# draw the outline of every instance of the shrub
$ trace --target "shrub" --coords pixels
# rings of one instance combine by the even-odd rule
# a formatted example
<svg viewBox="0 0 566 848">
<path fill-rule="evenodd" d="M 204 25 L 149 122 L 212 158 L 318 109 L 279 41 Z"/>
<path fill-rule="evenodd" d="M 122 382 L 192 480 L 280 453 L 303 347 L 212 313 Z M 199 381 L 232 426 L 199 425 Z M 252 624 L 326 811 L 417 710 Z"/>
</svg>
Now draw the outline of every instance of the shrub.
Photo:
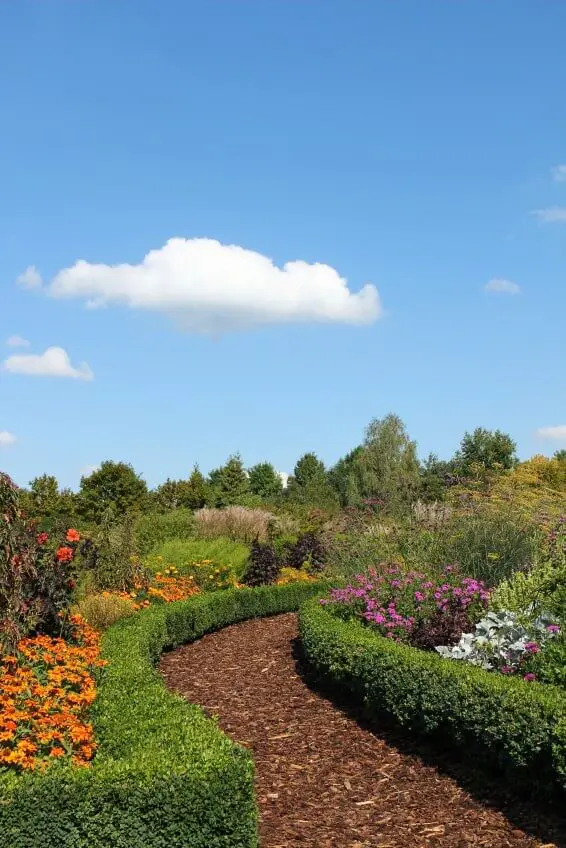
<svg viewBox="0 0 566 848">
<path fill-rule="evenodd" d="M 191 511 L 187 509 L 177 509 L 165 513 L 151 512 L 138 517 L 135 522 L 134 527 L 135 538 L 140 556 L 146 556 L 166 542 L 177 539 L 185 541 L 194 537 L 196 530 L 196 524 Z"/>
<path fill-rule="evenodd" d="M 276 519 L 272 513 L 259 509 L 248 509 L 242 506 L 229 506 L 223 509 L 204 508 L 194 513 L 196 524 L 197 535 L 204 539 L 213 539 L 224 537 L 249 544 L 255 539 L 262 541 L 267 540 L 270 534 L 270 529 Z"/>
<path fill-rule="evenodd" d="M 115 624 L 102 638 L 103 657 L 110 662 L 102 674 L 92 715 L 99 751 L 90 769 L 72 770 L 65 766 L 51 768 L 43 774 L 30 774 L 10 780 L 0 777 L 0 832 L 11 848 L 162 848 L 170 845 L 194 848 L 257 848 L 257 810 L 253 788 L 254 771 L 251 755 L 228 739 L 200 708 L 167 691 L 159 674 L 151 668 L 163 650 L 192 641 L 215 629 L 249 618 L 294 610 L 305 599 L 321 591 L 321 584 L 310 583 L 200 595 L 185 602 L 159 606 Z"/>
<path fill-rule="evenodd" d="M 345 621 L 336 618 L 318 601 L 310 601 L 301 609 L 300 622 L 301 636 L 307 660 L 320 678 L 334 687 L 345 689 L 362 702 L 371 717 L 391 719 L 416 734 L 430 736 L 469 755 L 475 763 L 496 768 L 504 777 L 532 788 L 535 779 L 545 791 L 556 784 L 566 789 L 566 695 L 556 687 L 526 683 L 517 678 L 507 678 L 468 664 L 447 662 L 432 652 L 427 652 L 384 638 L 355 620 Z"/>
<path fill-rule="evenodd" d="M 136 605 L 133 599 L 109 592 L 86 595 L 77 605 L 77 609 L 82 618 L 97 631 L 103 631 L 121 619 L 132 615 L 136 610 Z"/>
<path fill-rule="evenodd" d="M 0 473 L 0 650 L 13 651 L 20 639 L 29 634 L 36 633 L 59 636 L 69 631 L 68 610 L 70 600 L 75 584 L 75 552 L 80 536 L 75 530 L 69 530 L 60 544 L 54 543 L 46 532 L 38 533 L 35 523 L 27 520 L 19 507 L 19 496 L 18 489 L 8 476 Z"/>
<path fill-rule="evenodd" d="M 257 586 L 268 585 L 276 582 L 280 572 L 281 566 L 275 550 L 272 544 L 255 541 L 252 544 L 248 567 L 244 576 L 244 583 L 249 586 Z"/>
<path fill-rule="evenodd" d="M 112 511 L 107 511 L 104 515 L 101 525 L 91 537 L 84 540 L 79 549 L 83 568 L 90 573 L 92 586 L 100 590 L 114 590 L 127 591 L 143 577 L 143 570 L 139 560 L 132 519 L 128 516 L 120 523 L 115 523 Z"/>
<path fill-rule="evenodd" d="M 291 567 L 300 569 L 304 566 L 308 567 L 311 572 L 321 572 L 324 568 L 327 558 L 327 550 L 319 534 L 312 532 L 308 532 L 302 534 L 297 540 L 295 544 L 289 546 L 283 554 L 285 564 Z"/>
</svg>

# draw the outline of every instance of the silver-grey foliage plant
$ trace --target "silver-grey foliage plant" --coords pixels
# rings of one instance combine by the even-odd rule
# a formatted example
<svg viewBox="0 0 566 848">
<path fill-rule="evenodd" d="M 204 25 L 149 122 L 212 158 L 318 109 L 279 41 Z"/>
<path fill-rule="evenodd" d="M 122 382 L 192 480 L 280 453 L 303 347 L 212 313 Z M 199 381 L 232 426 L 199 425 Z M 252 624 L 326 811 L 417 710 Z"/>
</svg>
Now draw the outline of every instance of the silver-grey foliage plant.
<svg viewBox="0 0 566 848">
<path fill-rule="evenodd" d="M 526 625 L 520 622 L 518 614 L 505 610 L 491 611 L 477 624 L 474 633 L 464 633 L 456 646 L 439 646 L 435 649 L 443 658 L 463 660 L 488 670 L 498 670 L 506 667 L 510 670 L 516 670 L 525 654 L 533 653 L 533 644 L 537 650 L 543 647 L 544 643 L 554 636 L 558 629 L 547 613 L 542 613 Z"/>
</svg>

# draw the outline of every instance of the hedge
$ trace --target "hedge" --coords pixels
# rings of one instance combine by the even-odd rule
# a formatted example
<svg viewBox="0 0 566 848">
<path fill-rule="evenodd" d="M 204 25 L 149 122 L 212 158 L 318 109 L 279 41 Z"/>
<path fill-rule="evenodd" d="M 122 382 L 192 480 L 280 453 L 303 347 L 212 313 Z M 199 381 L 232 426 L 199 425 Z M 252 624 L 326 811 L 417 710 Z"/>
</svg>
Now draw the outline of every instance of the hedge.
<svg viewBox="0 0 566 848">
<path fill-rule="evenodd" d="M 543 792 L 557 786 L 563 791 L 566 787 L 566 692 L 556 687 L 505 677 L 462 662 L 446 660 L 436 654 L 396 643 L 372 631 L 360 621 L 339 619 L 317 600 L 310 600 L 301 608 L 300 619 L 301 636 L 306 657 L 320 679 L 336 689 L 345 690 L 361 701 L 370 717 L 391 719 L 416 735 L 433 736 L 469 755 L 474 761 L 514 782 L 531 786 L 536 782 Z"/>
<path fill-rule="evenodd" d="M 325 588 L 324 584 L 304 583 L 277 587 L 231 590 L 198 596 L 175 604 L 155 606 L 111 627 L 103 637 L 102 651 L 109 664 L 101 674 L 92 717 L 99 749 L 90 769 L 76 769 L 57 763 L 42 774 L 4 775 L 0 781 L 0 845 L 15 848 L 255 848 L 257 844 L 257 809 L 253 786 L 254 770 L 250 754 L 227 738 L 200 708 L 167 691 L 154 666 L 163 650 L 197 639 L 205 633 L 241 620 L 296 610 L 302 601 Z"/>
</svg>

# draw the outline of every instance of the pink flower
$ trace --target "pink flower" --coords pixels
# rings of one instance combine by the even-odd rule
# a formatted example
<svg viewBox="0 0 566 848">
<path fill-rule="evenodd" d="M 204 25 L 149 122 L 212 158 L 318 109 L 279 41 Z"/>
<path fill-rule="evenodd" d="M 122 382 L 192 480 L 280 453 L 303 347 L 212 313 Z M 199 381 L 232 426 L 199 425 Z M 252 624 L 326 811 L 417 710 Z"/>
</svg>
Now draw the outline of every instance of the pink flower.
<svg viewBox="0 0 566 848">
<path fill-rule="evenodd" d="M 524 675 L 523 679 L 528 682 L 536 681 L 536 675 L 532 673 L 528 673 Z"/>
<path fill-rule="evenodd" d="M 548 632 L 553 633 L 555 634 L 560 632 L 560 627 L 555 624 L 551 624 L 547 626 L 547 628 Z"/>
<path fill-rule="evenodd" d="M 535 642 L 529 642 L 525 644 L 525 650 L 529 653 L 534 654 L 539 653 L 540 649 L 539 645 Z"/>
<path fill-rule="evenodd" d="M 418 603 L 424 601 L 425 596 L 424 595 L 422 592 L 418 591 L 417 590 L 414 594 L 414 596 Z"/>
<path fill-rule="evenodd" d="M 500 672 L 503 674 L 511 674 L 513 671 L 512 667 L 506 665 L 501 667 Z"/>
</svg>

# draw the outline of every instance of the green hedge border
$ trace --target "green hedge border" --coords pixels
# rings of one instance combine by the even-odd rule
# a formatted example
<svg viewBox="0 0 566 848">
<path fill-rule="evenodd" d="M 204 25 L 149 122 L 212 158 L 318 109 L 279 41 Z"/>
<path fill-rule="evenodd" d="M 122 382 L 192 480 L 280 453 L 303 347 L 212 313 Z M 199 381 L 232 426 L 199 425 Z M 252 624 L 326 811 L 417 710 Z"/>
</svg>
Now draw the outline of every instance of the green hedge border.
<svg viewBox="0 0 566 848">
<path fill-rule="evenodd" d="M 566 693 L 558 688 L 501 676 L 472 665 L 444 659 L 433 653 L 398 644 L 377 634 L 357 620 L 343 621 L 317 600 L 310 600 L 300 610 L 300 631 L 306 658 L 322 680 L 351 694 L 361 701 L 370 716 L 390 718 L 416 735 L 435 736 L 469 754 L 470 758 L 488 768 L 495 768 L 507 778 L 532 787 L 535 783 L 545 791 L 558 785 L 562 790 L 566 788 Z"/>
<path fill-rule="evenodd" d="M 109 664 L 101 674 L 92 717 L 99 749 L 91 769 L 76 769 L 57 764 L 42 773 L 0 779 L 0 845 L 12 848 L 257 848 L 257 807 L 254 792 L 254 767 L 250 753 L 232 742 L 200 708 L 169 692 L 154 667 L 163 651 L 199 638 L 206 633 L 242 620 L 297 610 L 304 600 L 327 589 L 327 583 L 300 583 L 279 587 L 229 590 L 196 597 L 184 602 L 157 606 L 114 625 L 103 637 L 102 651 Z"/>
</svg>

